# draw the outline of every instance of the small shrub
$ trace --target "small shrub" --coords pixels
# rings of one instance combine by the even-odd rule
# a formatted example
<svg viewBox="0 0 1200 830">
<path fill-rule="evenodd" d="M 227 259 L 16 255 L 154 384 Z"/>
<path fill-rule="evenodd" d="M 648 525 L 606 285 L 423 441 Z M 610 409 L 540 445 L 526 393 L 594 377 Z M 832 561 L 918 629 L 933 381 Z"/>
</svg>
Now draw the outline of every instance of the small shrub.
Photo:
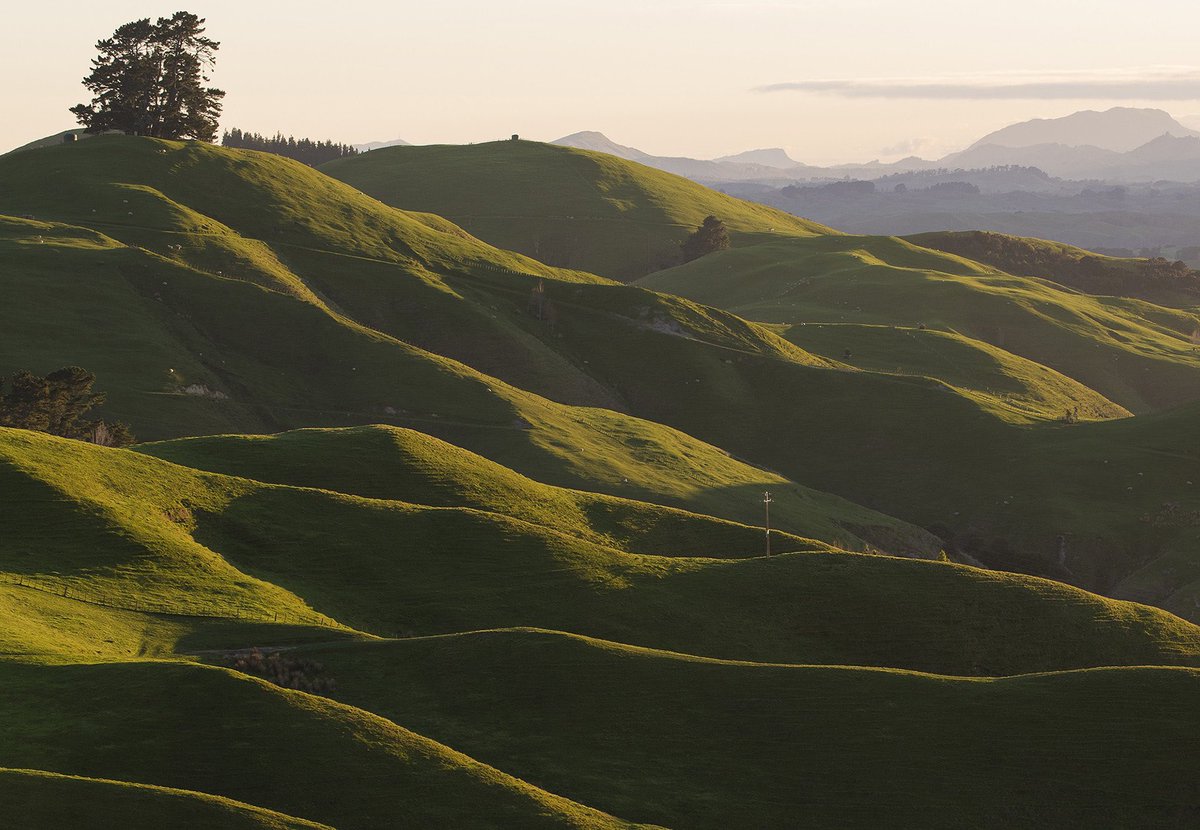
<svg viewBox="0 0 1200 830">
<path fill-rule="evenodd" d="M 336 683 L 327 673 L 325 667 L 318 662 L 302 658 L 291 657 L 278 652 L 264 655 L 258 648 L 233 657 L 229 665 L 233 668 L 244 673 L 259 677 L 278 686 L 318 695 L 326 695 L 336 690 Z"/>
</svg>

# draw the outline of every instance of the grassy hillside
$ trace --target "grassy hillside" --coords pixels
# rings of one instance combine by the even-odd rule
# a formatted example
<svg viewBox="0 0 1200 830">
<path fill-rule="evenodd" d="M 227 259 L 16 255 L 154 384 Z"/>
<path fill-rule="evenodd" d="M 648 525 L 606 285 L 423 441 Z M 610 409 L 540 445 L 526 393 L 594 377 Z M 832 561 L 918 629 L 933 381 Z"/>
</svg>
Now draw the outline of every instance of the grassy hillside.
<svg viewBox="0 0 1200 830">
<path fill-rule="evenodd" d="M 720 253 L 644 279 L 639 284 L 733 311 L 749 319 L 779 324 L 848 323 L 945 330 L 987 343 L 1039 363 L 1090 388 L 1134 413 L 1161 409 L 1200 398 L 1200 359 L 1191 340 L 1200 320 L 1195 314 L 1129 299 L 1089 296 L 1040 280 L 1011 276 L 961 258 L 924 249 L 898 239 L 875 237 L 821 237 L 810 240 L 788 240 Z M 1082 411 L 1097 406 L 1085 398 L 1079 403 Z"/>
<path fill-rule="evenodd" d="M 807 351 L 869 371 L 937 378 L 970 396 L 1002 418 L 1023 422 L 1033 419 L 1059 419 L 1070 411 L 1081 420 L 1101 420 L 1129 415 L 1128 411 L 1080 383 L 1045 366 L 986 343 L 952 332 L 916 327 L 846 323 L 778 324 L 779 334 Z"/>
<path fill-rule="evenodd" d="M 330 632 L 321 639 L 343 639 L 356 631 L 388 636 L 527 626 L 565 630 L 629 643 L 719 657 L 902 667 L 960 674 L 995 674 L 1121 664 L 1191 664 L 1200 659 L 1200 629 L 1152 608 L 1107 600 L 1057 583 L 945 564 L 860 554 L 808 552 L 738 560 L 634 554 L 589 540 L 604 523 L 571 525 L 569 509 L 557 528 L 478 509 L 426 506 L 260 482 L 197 471 L 137 454 L 9 430 L 4 432 L 8 503 L 4 609 L 0 635 L 19 654 L 45 659 L 115 659 L 244 645 L 285 644 L 319 637 L 314 629 L 261 625 L 267 622 L 311 621 Z M 298 445 L 271 448 L 295 453 L 293 466 L 326 446 L 301 434 Z M 641 515 L 637 504 L 623 504 L 629 534 Z M 223 439 L 208 445 L 212 454 L 225 444 L 239 458 L 239 441 Z M 775 550 L 787 550 L 790 540 L 780 537 Z"/>
<path fill-rule="evenodd" d="M 335 167 L 374 178 L 386 200 L 445 199 L 451 219 L 394 208 L 319 172 L 278 157 L 189 143 L 105 136 L 0 158 L 0 373 L 85 365 L 109 395 L 101 416 L 126 420 L 146 443 L 118 450 L 0 427 L 0 825 L 264 828 L 973 827 L 1190 827 L 1200 820 L 1200 756 L 1194 749 L 1200 674 L 1200 531 L 1200 406 L 1127 417 L 1189 399 L 1197 368 L 1191 311 L 1087 294 L 896 239 L 847 237 L 606 156 L 526 143 L 377 151 Z M 627 285 L 493 248 L 450 222 L 571 266 L 590 259 L 625 278 L 655 267 L 708 212 L 733 228 L 735 249 Z M 771 491 L 772 556 L 762 556 L 763 491 Z"/>
<path fill-rule="evenodd" d="M 1195 477 L 1185 462 L 1151 487 L 1137 480 L 1154 466 L 1141 451 L 1118 454 L 1097 473 L 1089 456 L 1075 456 L 1056 420 L 1069 402 L 1083 417 L 1122 414 L 1061 376 L 1115 387 L 1108 399 L 1184 398 L 1194 375 L 1191 352 L 1176 353 L 1191 315 L 1129 301 L 1099 300 L 896 240 L 835 237 L 800 238 L 726 252 L 662 276 L 711 273 L 714 289 L 728 282 L 718 264 L 763 256 L 762 286 L 787 279 L 795 255 L 820 274 L 782 306 L 787 318 L 913 327 L 997 330 L 1052 353 L 1059 375 L 1016 360 L 985 360 L 990 347 L 978 346 L 963 369 L 944 370 L 951 383 L 858 370 L 799 348 L 759 326 L 691 302 L 545 268 L 544 277 L 502 265 L 509 256 L 453 232 L 445 222 L 392 210 L 330 180 L 321 183 L 316 203 L 304 182 L 319 174 L 280 158 L 136 139 L 99 139 L 78 146 L 29 151 L 19 172 L 0 159 L 0 174 L 16 176 L 33 195 L 7 192 L 14 209 L 24 200 L 65 216 L 79 214 L 79 201 L 58 196 L 25 171 L 36 167 L 48 181 L 59 163 L 101 162 L 251 240 L 259 232 L 311 298 L 258 279 L 222 277 L 164 247 L 162 256 L 77 227 L 14 219 L 4 246 L 5 283 L 47 314 L 36 319 L 9 304 L 2 363 L 45 371 L 70 362 L 88 365 L 111 394 L 108 415 L 129 420 L 142 438 L 385 422 L 431 433 L 542 483 L 649 501 L 754 525 L 760 521 L 762 491 L 771 490 L 781 530 L 841 546 L 936 554 L 938 542 L 909 525 L 799 487 L 796 480 L 936 530 L 961 560 L 1047 575 L 1110 592 L 1138 573 L 1139 598 L 1191 596 L 1182 571 L 1162 557 L 1183 555 L 1195 535 L 1186 522 L 1144 523 L 1129 517 L 1158 516 L 1170 502 L 1192 510 L 1184 482 Z M 411 343 L 454 342 L 455 353 L 562 402 L 602 402 L 604 407 L 563 406 Z M 438 264 L 439 233 L 475 252 L 483 265 Z M 1190 428 L 1184 418 L 1156 428 L 1159 444 L 1185 447 Z M 539 279 L 556 321 L 529 314 L 529 298 Z M 1030 510 L 1017 514 L 1013 495 L 1046 490 Z M 109 192 L 99 173 L 75 174 L 88 183 L 84 194 Z M 364 226 L 362 254 L 344 227 L 342 215 Z M 299 225 L 262 221 L 274 214 L 303 216 L 304 207 L 315 217 Z M 433 252 L 416 259 L 391 246 L 393 237 Z M 904 304 L 928 289 L 930 302 L 903 314 Z M 960 338 L 937 345 L 950 360 L 965 343 Z M 1170 607 L 1195 618 L 1197 611 L 1172 598 Z M 204 235 L 180 230 L 163 232 L 173 239 Z M 1080 494 L 1081 502 L 1059 499 L 1062 489 Z M 1101 493 L 1123 496 L 1118 510 Z M 736 282 L 752 294 L 753 278 Z"/>
<path fill-rule="evenodd" d="M 909 238 L 915 244 L 967 257 L 1017 275 L 1045 278 L 1090 294 L 1140 298 L 1163 305 L 1193 308 L 1200 304 L 1200 272 L 1162 259 L 1120 258 L 1105 256 L 1059 242 L 980 231 L 917 234 Z"/>
<path fill-rule="evenodd" d="M 683 178 L 605 154 L 527 141 L 459 145 L 394 147 L 328 163 L 321 170 L 393 206 L 443 215 L 491 244 L 527 254 L 549 264 L 581 269 L 626 282 L 679 261 L 679 243 L 709 215 L 717 216 L 729 227 L 734 245 L 745 245 L 772 235 L 807 236 L 832 230 L 774 209 L 728 197 Z"/>
<path fill-rule="evenodd" d="M 230 830 L 331 830 L 329 826 L 295 818 L 228 799 L 185 790 L 29 770 L 2 769 L 0 773 L 0 814 L 21 817 L 21 826 L 30 830 L 56 830 L 67 827 L 83 830 L 100 830 L 119 826 L 131 830 L 157 830 L 168 827 L 184 830 L 210 830 L 215 827 Z"/>
<path fill-rule="evenodd" d="M 367 712 L 301 693 L 288 691 L 225 670 L 166 663 L 48 666 L 6 663 L 0 669 L 0 766 L 198 791 L 348 830 L 389 826 L 617 828 L 631 825 L 537 788 Z"/>
<path fill-rule="evenodd" d="M 516 518 L 571 535 L 587 541 L 635 553 L 726 558 L 763 554 L 763 530 L 671 508 L 541 484 L 480 456 L 420 432 L 393 427 L 373 426 L 335 430 L 304 430 L 272 436 L 224 436 L 186 439 L 141 445 L 136 450 L 186 466 L 278 484 L 325 489 L 353 495 L 441 507 L 468 507 Z M 831 549 L 828 545 L 779 532 L 775 539 L 775 550 Z M 822 529 L 836 535 L 836 526 Z"/>
<path fill-rule="evenodd" d="M 1154 608 L 1107 600 L 1057 583 L 946 564 L 845 553 L 807 553 L 741 561 L 634 556 L 497 514 L 446 507 L 431 508 L 199 472 L 138 453 L 6 430 L 6 579 L 0 598 L 0 767 L 32 772 L 0 773 L 0 805 L 55 796 L 29 815 L 43 826 L 77 815 L 134 826 L 184 810 L 214 827 L 392 827 L 623 827 L 622 819 L 681 827 L 785 824 L 801 813 L 815 827 L 1094 826 L 1101 818 L 1164 827 L 1186 826 L 1197 806 L 1195 756 L 1189 752 L 1197 679 L 1194 670 L 1158 668 L 1029 674 L 1090 666 L 1200 665 L 1200 629 Z M 353 478 L 329 458 L 339 446 L 354 460 L 385 439 L 406 450 L 420 485 L 420 457 L 462 477 L 461 491 L 472 498 L 518 500 L 540 491 L 446 445 L 402 431 L 371 429 L 177 442 L 158 446 L 239 467 L 309 475 L 327 485 Z M 217 668 L 142 660 L 195 653 L 224 664 L 231 648 L 307 643 L 298 653 L 322 662 L 343 705 Z M 502 631 L 337 645 L 349 632 L 248 622 L 243 605 L 224 605 L 231 566 L 241 595 L 262 603 L 280 589 L 334 618 L 383 633 L 510 627 Z M 120 610 L 170 593 L 202 618 Z M 899 666 L 965 675 L 1026 675 L 999 681 L 860 668 L 817 668 L 819 664 Z M 29 589 L 53 581 L 69 588 L 69 597 Z M 604 639 L 510 626 L 547 625 Z M 858 797 L 865 776 L 874 782 L 870 800 Z"/>
<path fill-rule="evenodd" d="M 710 660 L 539 631 L 497 631 L 314 651 L 340 679 L 339 697 L 400 719 L 538 784 L 629 818 L 687 828 L 807 826 L 844 828 L 1187 827 L 1200 815 L 1200 759 L 1191 734 L 1200 724 L 1194 701 L 1200 690 L 1200 671 L 1181 669 L 1107 669 L 982 680 L 857 668 L 774 665 Z"/>
<path fill-rule="evenodd" d="M 352 632 L 322 626 L 275 623 L 272 618 L 248 619 L 250 609 L 237 609 L 225 616 L 202 616 L 197 613 L 220 615 L 221 608 L 191 608 L 192 615 L 170 614 L 130 609 L 154 607 L 136 586 L 118 595 L 96 595 L 83 589 L 64 597 L 56 582 L 36 573 L 15 575 L 7 571 L 0 575 L 0 657 L 50 663 L 110 661 L 171 657 L 191 652 L 243 648 L 250 644 L 266 647 L 282 647 L 308 642 L 327 642 L 355 636 Z M 53 560 L 53 551 L 48 551 L 47 560 Z"/>
<path fill-rule="evenodd" d="M 66 217 L 80 206 L 30 177 L 27 167 L 51 180 L 60 158 L 83 166 L 83 152 L 179 202 L 186 197 L 245 240 L 261 232 L 315 299 L 253 279 L 224 277 L 178 258 L 129 247 L 98 231 L 15 218 L 5 239 L 5 282 L 34 306 L 54 312 L 35 319 L 7 305 L 4 364 L 46 370 L 77 361 L 96 371 L 110 397 L 108 414 L 130 421 L 141 438 L 381 422 L 421 429 L 544 483 L 664 504 L 750 524 L 760 523 L 762 491 L 773 491 L 781 530 L 841 546 L 936 553 L 938 544 L 909 526 L 792 484 L 793 479 L 937 530 L 963 560 L 1039 573 L 1107 592 L 1134 574 L 1160 598 L 1187 587 L 1152 563 L 1190 543 L 1188 526 L 1148 527 L 1127 516 L 1154 516 L 1176 501 L 1193 472 L 1182 468 L 1160 487 L 1134 487 L 1121 510 L 1093 510 L 1094 496 L 1147 470 L 1145 458 L 1133 452 L 1097 476 L 1084 458 L 1064 453 L 1056 466 L 1044 462 L 1058 427 L 1029 432 L 1003 422 L 1038 423 L 1070 405 L 1084 416 L 1121 414 L 1061 376 L 1089 372 L 1119 388 L 1109 399 L 1183 398 L 1194 375 L 1190 354 L 1175 354 L 1190 315 L 1131 301 L 1099 300 L 898 241 L 831 236 L 772 243 L 715 255 L 660 277 L 712 273 L 713 290 L 728 282 L 719 263 L 763 256 L 762 283 L 739 278 L 739 292 L 790 280 L 794 256 L 822 273 L 781 306 L 788 319 L 834 320 L 886 326 L 926 288 L 931 301 L 899 324 L 981 329 L 1010 331 L 1082 369 L 1040 373 L 1025 362 L 973 355 L 964 369 L 942 370 L 961 390 L 936 381 L 855 371 L 727 314 L 635 287 L 573 281 L 569 272 L 503 271 L 507 255 L 451 232 L 448 224 L 390 209 L 328 180 L 311 185 L 323 199 L 305 224 L 264 224 L 263 216 L 302 214 L 312 171 L 276 157 L 136 139 L 107 139 L 27 153 L 21 170 L 0 166 L 32 194 L 7 193 L 15 209 L 25 201 Z M 412 344 L 439 340 L 470 359 L 564 402 L 601 402 L 606 408 L 563 407 Z M 1013 512 L 1014 493 L 1067 487 L 1091 499 L 1068 505 L 1052 492 L 1023 516 Z M 438 265 L 439 233 L 475 251 L 485 266 Z M 529 315 L 529 295 L 539 279 L 556 321 Z M 1175 420 L 1156 441 L 1184 446 L 1190 426 Z M 431 247 L 423 266 L 389 247 L 394 236 L 410 248 Z M 340 254 L 358 244 L 340 216 L 365 225 L 363 254 Z M 83 194 L 108 192 L 100 174 L 88 173 Z M 313 265 L 327 255 L 344 264 L 342 269 Z M 164 230 L 174 240 L 198 235 Z"/>
<path fill-rule="evenodd" d="M 387 421 L 445 433 L 465 430 L 460 442 L 545 481 L 664 502 L 743 521 L 755 521 L 764 484 L 782 488 L 786 480 L 737 463 L 659 428 L 577 410 L 558 409 L 412 344 L 438 348 L 561 401 L 626 408 L 612 382 L 595 378 L 586 352 L 612 349 L 614 327 L 682 345 L 676 376 L 723 364 L 731 349 L 807 363 L 822 363 L 771 333 L 719 311 L 621 286 L 575 299 L 554 293 L 558 304 L 597 321 L 585 342 L 569 341 L 527 314 L 527 299 L 540 274 L 566 292 L 592 277 L 547 268 L 478 243 L 442 219 L 392 210 L 295 162 L 273 156 L 204 146 L 104 136 L 96 141 L 23 153 L 21 165 L 0 159 L 7 209 L 89 224 L 100 230 L 40 220 L 0 219 L 3 279 L 14 294 L 51 313 L 34 318 L 10 304 L 3 324 L 15 336 L 0 345 L 0 367 L 43 370 L 83 362 L 101 378 L 112 416 L 129 421 L 141 439 L 221 432 L 265 432 L 291 427 Z M 856 534 L 889 551 L 937 550 L 928 537 L 895 521 L 824 498 L 838 527 L 819 517 L 804 520 L 797 533 L 824 523 L 821 539 L 861 548 Z M 743 492 L 708 498 L 693 485 L 697 458 L 707 458 L 704 481 L 748 483 Z M 219 269 L 204 253 L 214 240 L 264 254 Z M 811 514 L 819 497 L 790 486 L 779 507 L 781 519 Z M 129 187 L 139 188 L 146 200 L 131 219 L 120 214 Z M 645 360 L 630 348 L 619 353 L 632 369 Z M 46 189 L 45 180 L 58 176 L 63 186 Z"/>
</svg>

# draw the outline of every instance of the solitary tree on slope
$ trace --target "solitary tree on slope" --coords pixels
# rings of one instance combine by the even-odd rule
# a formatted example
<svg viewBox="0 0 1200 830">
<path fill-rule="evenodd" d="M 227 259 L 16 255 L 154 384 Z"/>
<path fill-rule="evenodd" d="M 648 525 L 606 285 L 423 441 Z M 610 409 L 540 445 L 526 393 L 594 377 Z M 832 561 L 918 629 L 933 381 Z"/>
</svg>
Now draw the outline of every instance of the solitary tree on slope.
<svg viewBox="0 0 1200 830">
<path fill-rule="evenodd" d="M 224 91 L 207 86 L 219 43 L 205 37 L 204 19 L 181 10 L 168 18 L 160 18 L 153 24 L 147 18 L 119 26 L 112 36 L 97 43 L 98 56 L 92 60 L 92 71 L 82 82 L 93 95 L 92 103 L 73 106 L 70 110 L 89 133 L 117 130 L 136 135 L 173 139 L 215 140 Z"/>
<path fill-rule="evenodd" d="M 730 242 L 727 228 L 721 220 L 711 215 L 704 219 L 702 225 L 681 244 L 684 262 L 689 262 L 711 253 L 730 248 Z"/>
</svg>

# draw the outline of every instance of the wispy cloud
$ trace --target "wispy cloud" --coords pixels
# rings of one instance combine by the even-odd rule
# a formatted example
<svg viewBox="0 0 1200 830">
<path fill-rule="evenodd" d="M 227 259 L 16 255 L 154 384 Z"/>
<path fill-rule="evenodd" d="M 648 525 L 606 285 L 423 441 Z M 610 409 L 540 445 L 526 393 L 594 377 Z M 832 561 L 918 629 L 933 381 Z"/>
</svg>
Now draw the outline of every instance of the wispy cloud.
<svg viewBox="0 0 1200 830">
<path fill-rule="evenodd" d="M 1166 101 L 1200 99 L 1200 69 L 1192 67 L 1155 68 L 1050 74 L 1020 73 L 1001 75 L 966 77 L 920 78 L 835 79 L 784 82 L 757 87 L 758 92 L 801 92 L 854 98 L 997 100 L 1004 99 Z"/>
</svg>

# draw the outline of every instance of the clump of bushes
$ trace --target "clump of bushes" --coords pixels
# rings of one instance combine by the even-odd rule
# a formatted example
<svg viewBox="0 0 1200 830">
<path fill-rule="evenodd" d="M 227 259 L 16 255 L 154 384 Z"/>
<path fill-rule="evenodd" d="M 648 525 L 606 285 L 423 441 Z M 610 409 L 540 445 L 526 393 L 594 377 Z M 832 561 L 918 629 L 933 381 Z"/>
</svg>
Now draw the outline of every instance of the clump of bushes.
<svg viewBox="0 0 1200 830">
<path fill-rule="evenodd" d="M 265 655 L 257 648 L 232 658 L 229 665 L 236 670 L 261 678 L 281 687 L 319 695 L 327 695 L 336 690 L 336 682 L 330 677 L 322 664 L 312 660 L 288 656 L 277 651 Z"/>
<path fill-rule="evenodd" d="M 710 215 L 704 219 L 702 225 L 681 243 L 682 258 L 685 263 L 716 252 L 728 249 L 730 245 L 730 240 L 727 228 L 723 222 L 715 216 Z"/>
<path fill-rule="evenodd" d="M 79 367 L 72 366 L 57 370 L 43 377 L 24 370 L 16 372 L 10 379 L 0 378 L 0 426 L 32 430 L 107 446 L 124 447 L 135 441 L 125 423 L 88 419 L 89 410 L 105 402 L 105 394 L 92 392 L 95 375 Z"/>
</svg>

